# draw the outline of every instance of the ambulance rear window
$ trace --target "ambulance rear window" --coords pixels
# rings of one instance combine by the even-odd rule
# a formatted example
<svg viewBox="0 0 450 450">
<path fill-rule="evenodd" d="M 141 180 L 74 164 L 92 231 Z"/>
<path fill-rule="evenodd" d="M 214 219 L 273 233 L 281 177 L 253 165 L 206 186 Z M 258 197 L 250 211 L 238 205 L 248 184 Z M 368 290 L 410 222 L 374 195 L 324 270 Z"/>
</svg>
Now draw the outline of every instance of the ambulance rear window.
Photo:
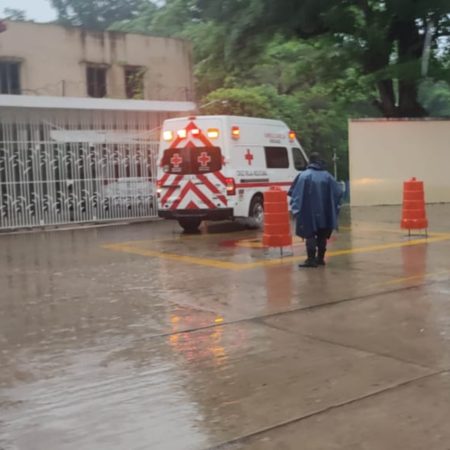
<svg viewBox="0 0 450 450">
<path fill-rule="evenodd" d="M 194 148 L 180 148 L 168 149 L 164 151 L 161 163 L 162 168 L 164 172 L 174 174 L 200 174 L 220 171 L 222 167 L 222 155 L 219 147 L 196 147 Z"/>
</svg>

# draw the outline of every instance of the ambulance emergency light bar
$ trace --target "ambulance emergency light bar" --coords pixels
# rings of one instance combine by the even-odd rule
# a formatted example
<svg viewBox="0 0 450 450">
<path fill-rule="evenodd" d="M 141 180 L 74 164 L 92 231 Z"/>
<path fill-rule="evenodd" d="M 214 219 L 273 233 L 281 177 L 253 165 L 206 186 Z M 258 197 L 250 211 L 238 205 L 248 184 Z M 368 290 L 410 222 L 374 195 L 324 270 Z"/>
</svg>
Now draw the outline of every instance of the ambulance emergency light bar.
<svg viewBox="0 0 450 450">
<path fill-rule="evenodd" d="M 207 129 L 207 136 L 211 139 L 218 139 L 220 134 L 218 129 L 214 128 Z M 165 130 L 163 133 L 163 140 L 169 142 L 174 139 L 174 132 L 170 130 Z M 183 139 L 187 137 L 188 129 L 181 129 L 176 132 L 177 137 Z M 199 136 L 202 130 L 198 129 L 191 129 L 190 132 L 191 136 Z"/>
<path fill-rule="evenodd" d="M 211 128 L 207 130 L 207 134 L 208 138 L 213 139 L 218 139 L 220 135 L 219 129 L 215 128 Z M 237 140 L 240 138 L 240 126 L 232 126 L 231 131 L 231 135 L 232 139 Z M 170 130 L 165 130 L 163 133 L 163 140 L 168 142 L 173 140 L 174 136 L 174 132 Z M 187 138 L 188 131 L 187 129 L 181 129 L 176 132 L 177 137 L 183 139 Z M 199 136 L 201 133 L 201 129 L 195 128 L 190 130 L 191 136 Z M 297 136 L 295 131 L 289 130 L 288 136 L 290 141 L 294 141 Z"/>
</svg>

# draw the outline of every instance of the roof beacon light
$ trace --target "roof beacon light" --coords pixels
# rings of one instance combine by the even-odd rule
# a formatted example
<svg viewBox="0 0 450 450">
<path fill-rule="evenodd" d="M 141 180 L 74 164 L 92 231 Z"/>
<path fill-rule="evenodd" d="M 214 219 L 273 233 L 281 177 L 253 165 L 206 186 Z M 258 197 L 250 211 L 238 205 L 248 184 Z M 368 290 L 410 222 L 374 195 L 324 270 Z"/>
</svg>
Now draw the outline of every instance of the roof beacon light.
<svg viewBox="0 0 450 450">
<path fill-rule="evenodd" d="M 291 131 L 293 130 L 289 131 L 289 138 L 292 142 L 293 141 L 296 139 L 296 135 L 295 131 Z"/>
<path fill-rule="evenodd" d="M 219 136 L 219 130 L 215 128 L 210 128 L 209 130 L 208 128 L 207 134 L 208 138 L 213 139 L 217 139 Z"/>
<path fill-rule="evenodd" d="M 232 138 L 237 140 L 238 139 L 240 138 L 240 130 L 239 126 L 232 126 L 231 133 Z"/>
<path fill-rule="evenodd" d="M 168 130 L 165 130 L 163 133 L 163 140 L 166 141 L 171 141 L 173 139 L 173 135 L 172 131 Z"/>
</svg>

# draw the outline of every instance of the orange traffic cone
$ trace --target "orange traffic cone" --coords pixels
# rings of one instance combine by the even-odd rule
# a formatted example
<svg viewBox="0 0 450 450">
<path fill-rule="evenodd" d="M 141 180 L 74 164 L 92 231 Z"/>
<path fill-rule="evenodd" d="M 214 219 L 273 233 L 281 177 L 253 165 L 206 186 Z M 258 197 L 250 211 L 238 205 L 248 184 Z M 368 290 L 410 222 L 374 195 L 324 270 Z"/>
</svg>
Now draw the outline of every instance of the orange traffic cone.
<svg viewBox="0 0 450 450">
<path fill-rule="evenodd" d="M 287 193 L 279 188 L 277 187 L 273 187 L 264 193 L 264 228 L 263 243 L 264 247 L 278 247 L 281 249 L 287 246 L 292 246 L 292 239 L 287 199 Z"/>
<path fill-rule="evenodd" d="M 416 180 L 416 177 L 404 182 L 403 204 L 403 208 L 401 224 L 401 229 L 407 229 L 410 235 L 412 230 L 425 230 L 427 233 L 428 221 L 426 216 L 424 187 L 423 182 Z"/>
</svg>

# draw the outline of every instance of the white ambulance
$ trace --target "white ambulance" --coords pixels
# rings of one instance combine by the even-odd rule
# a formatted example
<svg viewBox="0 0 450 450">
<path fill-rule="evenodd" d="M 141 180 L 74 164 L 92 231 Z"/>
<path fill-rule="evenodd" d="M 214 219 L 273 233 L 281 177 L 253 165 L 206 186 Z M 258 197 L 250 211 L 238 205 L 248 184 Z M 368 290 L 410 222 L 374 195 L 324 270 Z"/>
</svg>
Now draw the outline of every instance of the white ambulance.
<svg viewBox="0 0 450 450">
<path fill-rule="evenodd" d="M 164 121 L 159 152 L 158 197 L 159 216 L 166 219 L 177 220 L 185 231 L 196 231 L 203 220 L 225 220 L 245 217 L 250 219 L 256 225 L 262 225 L 264 209 L 262 193 L 274 185 L 287 191 L 298 172 L 306 168 L 307 158 L 294 133 L 282 121 L 267 119 L 230 116 L 198 116 L 194 117 L 172 119 Z"/>
</svg>

